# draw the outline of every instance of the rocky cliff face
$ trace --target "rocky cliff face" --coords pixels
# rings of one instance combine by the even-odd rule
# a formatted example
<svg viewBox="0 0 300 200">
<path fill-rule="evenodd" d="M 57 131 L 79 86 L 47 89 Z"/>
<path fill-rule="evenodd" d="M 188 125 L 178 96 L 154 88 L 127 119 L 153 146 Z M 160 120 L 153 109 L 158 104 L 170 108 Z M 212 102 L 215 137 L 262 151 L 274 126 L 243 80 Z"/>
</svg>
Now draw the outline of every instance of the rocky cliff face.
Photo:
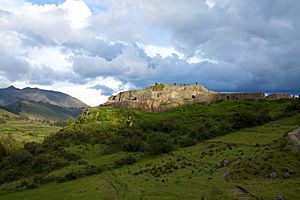
<svg viewBox="0 0 300 200">
<path fill-rule="evenodd" d="M 266 97 L 263 92 L 249 93 L 220 93 L 211 91 L 204 87 L 199 85 L 154 85 L 146 88 L 142 90 L 138 90 L 128 91 L 122 92 L 116 95 L 111 96 L 105 105 L 111 105 L 115 107 L 133 109 L 138 109 L 143 110 L 149 112 L 157 112 L 166 110 L 174 107 L 178 105 L 186 104 L 201 103 L 207 103 L 218 100 L 233 100 L 256 99 L 267 99 L 271 100 L 280 99 L 288 99 L 293 98 L 288 94 L 272 94 Z"/>
<path fill-rule="evenodd" d="M 285 99 L 292 99 L 293 97 L 291 95 L 283 93 L 279 94 L 271 94 L 266 97 L 266 99 L 272 100 Z"/>
<path fill-rule="evenodd" d="M 138 90 L 122 92 L 116 95 L 110 97 L 106 104 L 107 105 L 111 105 L 117 107 L 133 109 L 139 109 L 150 112 L 157 112 L 166 110 L 174 107 L 178 105 L 186 104 L 201 103 L 208 103 L 215 100 L 238 99 L 260 99 L 264 98 L 264 93 L 245 93 L 227 94 L 223 94 L 211 91 L 202 86 L 198 85 L 155 85 L 147 87 L 143 90 Z"/>
<path fill-rule="evenodd" d="M 123 107 L 133 109 L 139 109 L 152 112 L 162 111 L 182 104 L 200 103 L 210 102 L 218 93 L 210 91 L 202 86 L 194 85 L 179 86 L 173 85 L 153 85 L 155 86 L 150 86 L 143 90 L 138 90 L 122 92 L 114 96 L 111 96 L 106 104 L 111 105 L 118 107 Z"/>
</svg>

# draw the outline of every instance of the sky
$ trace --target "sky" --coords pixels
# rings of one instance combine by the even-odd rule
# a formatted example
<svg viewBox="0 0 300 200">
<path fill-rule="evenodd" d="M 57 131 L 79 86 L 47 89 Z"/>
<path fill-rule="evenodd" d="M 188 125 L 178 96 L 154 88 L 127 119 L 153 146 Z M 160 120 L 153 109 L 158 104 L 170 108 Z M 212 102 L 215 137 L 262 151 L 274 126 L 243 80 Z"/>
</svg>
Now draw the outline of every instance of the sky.
<svg viewBox="0 0 300 200">
<path fill-rule="evenodd" d="M 192 84 L 196 82 L 212 90 L 222 92 L 251 92 L 255 91 L 300 93 L 300 0 L 163 0 L 4 0 L 0 0 L 0 87 L 7 87 L 13 85 L 20 88 L 31 87 L 60 91 L 71 95 L 92 106 L 104 103 L 111 94 L 130 89 L 140 89 L 156 82 L 168 84 L 179 83 Z"/>
</svg>

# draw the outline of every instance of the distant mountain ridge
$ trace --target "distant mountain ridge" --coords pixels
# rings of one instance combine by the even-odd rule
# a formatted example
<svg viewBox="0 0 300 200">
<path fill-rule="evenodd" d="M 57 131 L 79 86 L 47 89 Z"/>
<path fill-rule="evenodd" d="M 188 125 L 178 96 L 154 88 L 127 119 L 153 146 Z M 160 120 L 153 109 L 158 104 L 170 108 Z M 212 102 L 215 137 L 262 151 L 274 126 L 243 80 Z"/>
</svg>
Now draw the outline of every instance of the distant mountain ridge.
<svg viewBox="0 0 300 200">
<path fill-rule="evenodd" d="M 22 89 L 15 88 L 14 86 L 11 86 L 7 88 L 0 89 L 0 106 L 8 106 L 6 105 L 12 104 L 19 101 L 26 101 L 41 102 L 58 106 L 69 108 L 85 108 L 90 107 L 81 101 L 71 96 L 64 93 L 55 91 L 38 89 L 39 88 L 29 88 L 29 87 Z"/>
<path fill-rule="evenodd" d="M 4 109 L 10 112 L 18 115 L 20 114 L 24 114 L 29 117 L 31 118 L 40 119 L 52 120 L 54 121 L 65 120 L 71 117 L 75 117 L 81 114 L 85 108 L 71 108 L 63 107 L 42 102 L 24 101 L 18 101 L 14 103 L 7 105 Z"/>
</svg>

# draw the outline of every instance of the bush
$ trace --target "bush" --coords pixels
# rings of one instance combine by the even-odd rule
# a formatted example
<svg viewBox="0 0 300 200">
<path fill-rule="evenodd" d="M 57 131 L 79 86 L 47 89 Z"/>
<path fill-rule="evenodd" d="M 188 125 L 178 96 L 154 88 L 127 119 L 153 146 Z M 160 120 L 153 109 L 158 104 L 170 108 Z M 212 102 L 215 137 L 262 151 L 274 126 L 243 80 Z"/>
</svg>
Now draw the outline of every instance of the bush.
<svg viewBox="0 0 300 200">
<path fill-rule="evenodd" d="M 127 156 L 118 160 L 115 161 L 115 165 L 118 166 L 122 166 L 126 165 L 133 164 L 137 161 L 136 160 L 132 155 L 128 155 L 130 156 Z"/>
<path fill-rule="evenodd" d="M 180 119 L 172 119 L 168 120 L 150 121 L 145 121 L 140 124 L 140 128 L 144 131 L 149 131 L 151 130 L 157 132 L 165 132 L 169 133 L 169 132 L 177 130 L 180 124 L 182 123 Z"/>
<path fill-rule="evenodd" d="M 150 133 L 149 133 L 146 141 L 146 145 L 144 150 L 145 152 L 153 155 L 157 155 L 161 153 L 166 153 L 172 150 L 173 148 L 171 138 L 169 135 L 159 132 L 154 133 L 154 132 Z"/>
<path fill-rule="evenodd" d="M 59 169 L 68 165 L 68 163 L 59 158 L 55 155 L 45 155 L 42 154 L 35 156 L 33 161 L 31 165 L 31 170 L 36 173 L 48 173 L 57 169 Z"/>
<path fill-rule="evenodd" d="M 196 140 L 195 139 L 188 136 L 189 135 L 183 135 L 185 136 L 180 136 L 180 137 L 176 139 L 176 144 L 180 146 L 181 147 L 187 147 L 192 146 L 196 144 Z"/>
<path fill-rule="evenodd" d="M 71 152 L 63 150 L 63 151 L 60 152 L 63 158 L 64 157 L 66 160 L 71 161 L 76 161 L 80 159 L 82 157 L 77 153 Z"/>
<path fill-rule="evenodd" d="M 33 160 L 33 156 L 31 155 L 29 151 L 21 149 L 22 150 L 19 150 L 12 154 L 10 157 L 11 162 L 16 166 L 20 166 L 26 164 L 31 164 Z"/>
<path fill-rule="evenodd" d="M 130 138 L 123 143 L 122 146 L 122 150 L 130 152 L 134 152 L 141 151 L 144 149 L 144 142 L 140 139 L 142 138 L 136 137 L 132 137 L 134 138 Z"/>
<path fill-rule="evenodd" d="M 284 111 L 284 113 L 295 113 L 300 112 L 300 99 L 295 99 L 291 101 L 286 107 Z"/>
<path fill-rule="evenodd" d="M 44 152 L 45 150 L 43 145 L 41 144 L 40 144 L 33 142 L 28 142 L 30 143 L 26 143 L 24 146 L 24 149 L 28 151 L 33 155 L 37 155 Z"/>
<path fill-rule="evenodd" d="M 197 125 L 198 126 L 193 127 L 193 129 L 188 133 L 189 137 L 194 138 L 199 141 L 201 141 L 209 138 L 211 134 L 211 130 L 212 124 L 210 122 L 206 121 L 202 123 Z"/>
<path fill-rule="evenodd" d="M 237 112 L 232 115 L 231 118 L 233 124 L 233 128 L 237 130 L 240 129 L 244 128 L 251 127 L 255 126 L 257 123 L 257 114 L 256 116 L 255 112 L 248 110 L 244 110 L 246 111 Z"/>
<path fill-rule="evenodd" d="M 0 163 L 2 161 L 5 156 L 7 156 L 7 152 L 5 148 L 0 141 Z"/>
<path fill-rule="evenodd" d="M 261 125 L 271 120 L 270 111 L 270 110 L 266 108 L 261 110 L 257 113 L 257 119 L 258 117 L 257 121 L 257 124 L 260 125 Z"/>
</svg>

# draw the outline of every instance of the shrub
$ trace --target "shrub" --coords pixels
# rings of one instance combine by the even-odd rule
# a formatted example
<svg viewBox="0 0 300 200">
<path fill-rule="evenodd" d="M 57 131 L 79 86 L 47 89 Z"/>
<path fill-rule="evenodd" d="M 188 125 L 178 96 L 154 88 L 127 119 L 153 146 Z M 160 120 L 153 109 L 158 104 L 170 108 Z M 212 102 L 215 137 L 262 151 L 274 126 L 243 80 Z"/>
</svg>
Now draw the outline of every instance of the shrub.
<svg viewBox="0 0 300 200">
<path fill-rule="evenodd" d="M 122 166 L 132 164 L 136 162 L 136 160 L 132 155 L 128 155 L 130 156 L 127 156 L 118 160 L 115 161 L 115 165 L 118 166 Z"/>
<path fill-rule="evenodd" d="M 144 149 L 144 143 L 141 139 L 141 138 L 135 136 L 135 137 L 130 138 L 123 143 L 122 146 L 122 150 L 130 152 L 134 152 L 141 151 Z"/>
<path fill-rule="evenodd" d="M 35 156 L 31 165 L 31 168 L 33 172 L 38 173 L 48 173 L 54 170 L 64 167 L 68 165 L 68 163 L 59 158 L 55 155 L 50 155 L 46 154 L 46 155 L 41 154 L 36 156 Z"/>
<path fill-rule="evenodd" d="M 271 120 L 270 111 L 270 110 L 266 108 L 261 110 L 260 110 L 257 115 L 257 124 L 260 125 L 261 125 Z"/>
<path fill-rule="evenodd" d="M 181 120 L 179 119 L 171 119 L 169 120 L 149 121 L 145 121 L 140 124 L 140 128 L 144 131 L 150 131 L 150 130 L 158 132 L 158 131 L 162 132 L 166 132 L 168 133 L 172 131 L 177 130 L 180 124 L 181 124 Z"/>
<path fill-rule="evenodd" d="M 237 130 L 242 128 L 251 127 L 255 126 L 257 123 L 257 117 L 255 113 L 255 112 L 248 110 L 244 110 L 246 111 L 242 111 L 234 113 L 231 117 L 232 122 L 233 124 L 233 128 Z"/>
<path fill-rule="evenodd" d="M 290 102 L 286 107 L 284 110 L 284 114 L 288 114 L 286 115 L 293 114 L 299 112 L 300 112 L 300 97 L 299 99 L 295 99 L 291 101 Z"/>
<path fill-rule="evenodd" d="M 71 161 L 76 161 L 80 159 L 82 157 L 77 153 L 71 152 L 63 150 L 63 151 L 60 152 L 62 156 L 63 157 L 68 160 Z"/>
<path fill-rule="evenodd" d="M 19 150 L 12 154 L 10 157 L 11 162 L 16 166 L 20 166 L 26 164 L 31 164 L 33 159 L 33 156 L 31 155 L 29 151 L 21 149 L 22 150 Z"/>
<path fill-rule="evenodd" d="M 166 153 L 172 150 L 173 148 L 171 139 L 169 135 L 159 132 L 151 132 L 153 133 L 149 133 L 147 139 L 145 149 L 144 151 L 147 153 L 155 155 L 162 153 Z"/>
<path fill-rule="evenodd" d="M 2 144 L 0 141 L 0 163 L 4 157 L 7 156 L 7 152 L 5 148 Z"/>
<path fill-rule="evenodd" d="M 33 155 L 37 155 L 44 152 L 45 150 L 43 145 L 41 144 L 40 144 L 33 142 L 28 142 L 30 143 L 26 143 L 24 146 L 24 149 L 28 151 Z"/>
<path fill-rule="evenodd" d="M 187 147 L 192 146 L 196 144 L 196 140 L 195 139 L 190 137 L 187 135 L 183 135 L 176 139 L 176 144 L 177 144 L 181 147 Z"/>
</svg>

